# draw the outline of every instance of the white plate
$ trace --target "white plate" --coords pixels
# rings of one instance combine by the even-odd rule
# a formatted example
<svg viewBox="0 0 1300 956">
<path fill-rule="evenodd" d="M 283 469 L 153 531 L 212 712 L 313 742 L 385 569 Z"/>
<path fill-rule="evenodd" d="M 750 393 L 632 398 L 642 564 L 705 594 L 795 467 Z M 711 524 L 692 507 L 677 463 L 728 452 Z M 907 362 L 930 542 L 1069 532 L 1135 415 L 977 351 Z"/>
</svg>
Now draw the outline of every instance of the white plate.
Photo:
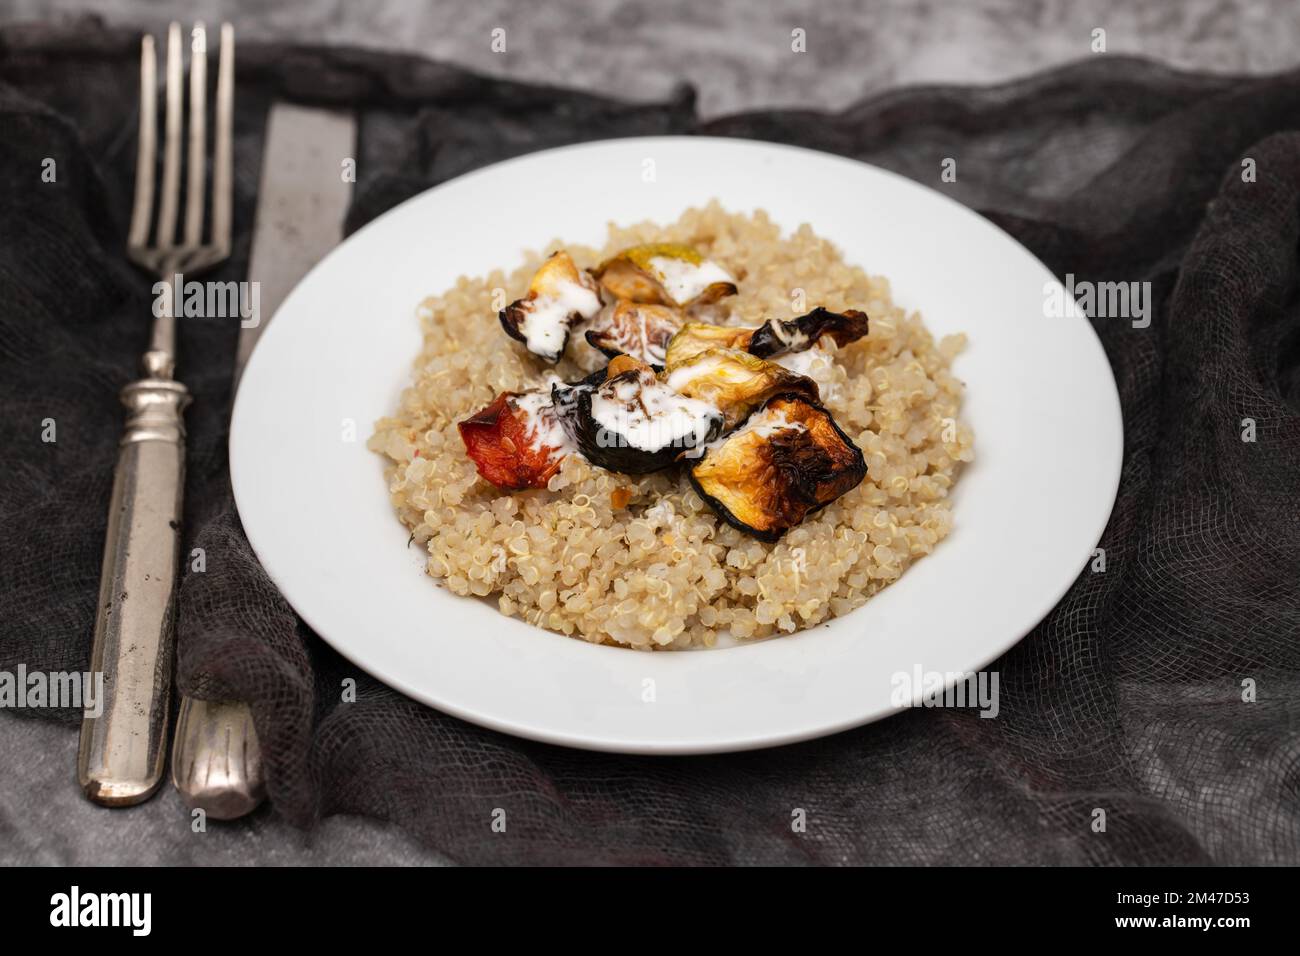
<svg viewBox="0 0 1300 956">
<path fill-rule="evenodd" d="M 701 753 L 747 749 L 802 740 L 860 725 L 894 712 L 895 673 L 976 671 L 1011 647 L 1050 611 L 1088 561 L 1109 516 L 1121 471 L 1122 425 L 1114 380 L 1098 340 L 1085 318 L 1045 316 L 1045 295 L 1056 282 L 1044 266 L 1010 237 L 955 201 L 894 174 L 832 155 L 752 141 L 672 137 L 600 142 L 536 153 L 475 172 L 414 197 L 366 226 L 324 259 L 285 300 L 249 362 L 235 406 L 230 447 L 234 490 L 246 533 L 267 571 L 308 625 L 355 664 L 411 697 L 475 723 L 522 736 L 581 748 L 638 753 Z M 465 275 L 518 265 L 524 248 L 540 248 L 553 239 L 600 246 L 608 222 L 672 221 L 686 208 L 717 197 L 730 212 L 764 209 L 787 231 L 805 222 L 842 249 L 848 261 L 890 279 L 896 303 L 920 311 L 936 336 L 965 330 L 971 343 L 954 368 L 968 386 L 963 415 L 974 428 L 976 461 L 961 474 L 953 497 L 955 528 L 950 537 L 863 609 L 798 635 L 713 651 L 645 653 L 564 638 L 501 615 L 487 603 L 454 596 L 422 573 L 423 555 L 391 512 L 379 457 L 364 448 L 373 422 L 393 409 L 421 343 L 415 306 Z M 647 160 L 654 163 L 654 181 L 642 178 Z"/>
</svg>

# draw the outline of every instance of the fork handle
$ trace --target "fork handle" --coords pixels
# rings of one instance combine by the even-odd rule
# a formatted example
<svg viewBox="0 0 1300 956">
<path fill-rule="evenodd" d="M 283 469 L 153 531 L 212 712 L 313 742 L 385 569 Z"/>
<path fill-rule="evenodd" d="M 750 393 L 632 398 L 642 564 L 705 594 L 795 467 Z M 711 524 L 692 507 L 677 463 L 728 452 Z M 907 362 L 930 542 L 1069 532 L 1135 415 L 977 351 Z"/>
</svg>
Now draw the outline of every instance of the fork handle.
<svg viewBox="0 0 1300 956">
<path fill-rule="evenodd" d="M 91 670 L 103 674 L 103 699 L 83 714 L 78 761 L 79 782 L 89 800 L 108 806 L 129 806 L 147 799 L 162 781 L 169 716 L 174 622 L 184 470 L 183 411 L 190 398 L 184 385 L 162 377 L 148 377 L 125 386 L 120 396 L 128 411 L 115 471 L 102 566 Z"/>
</svg>

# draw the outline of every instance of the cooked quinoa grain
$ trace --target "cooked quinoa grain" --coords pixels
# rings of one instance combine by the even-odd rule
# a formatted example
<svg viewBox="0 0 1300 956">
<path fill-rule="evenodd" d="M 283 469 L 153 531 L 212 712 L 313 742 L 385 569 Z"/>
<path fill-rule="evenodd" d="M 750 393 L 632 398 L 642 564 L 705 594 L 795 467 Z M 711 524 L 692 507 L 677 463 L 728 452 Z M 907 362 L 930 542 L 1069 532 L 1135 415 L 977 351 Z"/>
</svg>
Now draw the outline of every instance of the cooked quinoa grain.
<svg viewBox="0 0 1300 956">
<path fill-rule="evenodd" d="M 972 434 L 958 419 L 963 386 L 949 371 L 965 336 L 949 336 L 936 343 L 919 317 L 893 306 L 887 281 L 845 263 L 837 249 L 804 225 L 786 239 L 765 214 L 727 214 L 715 203 L 685 212 L 674 224 L 612 227 L 604 250 L 555 244 L 529 256 L 514 272 L 459 279 L 455 287 L 419 306 L 424 344 L 395 415 L 380 420 L 367 446 L 391 460 L 386 474 L 397 515 L 428 553 L 427 572 L 455 593 L 495 599 L 501 612 L 570 636 L 642 648 L 713 646 L 721 635 L 750 639 L 792 632 L 853 611 L 937 545 L 951 528 L 948 495 L 962 463 L 972 459 Z M 495 309 L 521 296 L 546 254 L 565 247 L 581 267 L 590 267 L 628 246 L 649 241 L 691 244 L 736 276 L 740 291 L 707 320 L 754 327 L 769 317 L 789 318 L 817 307 L 864 310 L 870 317 L 869 336 L 843 348 L 807 353 L 805 373 L 818 380 L 824 405 L 864 453 L 868 471 L 865 481 L 772 544 L 761 543 L 717 519 L 678 468 L 639 477 L 609 472 L 570 454 L 547 488 L 506 494 L 478 476 L 455 426 L 501 393 L 539 387 L 551 371 L 570 382 L 605 363 L 576 333 L 561 364 L 549 369 L 502 332 Z"/>
</svg>

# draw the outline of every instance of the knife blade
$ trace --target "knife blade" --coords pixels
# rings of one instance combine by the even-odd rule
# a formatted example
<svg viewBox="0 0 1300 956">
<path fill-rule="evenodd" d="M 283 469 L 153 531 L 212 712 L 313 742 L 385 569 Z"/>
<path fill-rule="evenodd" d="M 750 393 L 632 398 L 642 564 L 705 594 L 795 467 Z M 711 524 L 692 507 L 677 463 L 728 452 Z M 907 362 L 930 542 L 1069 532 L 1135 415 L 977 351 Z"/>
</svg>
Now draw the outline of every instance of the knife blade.
<svg viewBox="0 0 1300 956">
<path fill-rule="evenodd" d="M 241 322 L 233 375 L 235 389 L 254 346 L 282 301 L 298 281 L 340 241 L 353 186 L 347 164 L 354 161 L 356 125 L 352 114 L 276 102 L 268 117 L 249 272 L 257 294 L 257 312 Z M 172 781 L 190 809 L 201 808 L 214 819 L 236 819 L 254 810 L 266 796 L 260 748 L 249 706 L 240 701 L 205 701 L 186 697 L 182 699 L 173 750 Z"/>
</svg>

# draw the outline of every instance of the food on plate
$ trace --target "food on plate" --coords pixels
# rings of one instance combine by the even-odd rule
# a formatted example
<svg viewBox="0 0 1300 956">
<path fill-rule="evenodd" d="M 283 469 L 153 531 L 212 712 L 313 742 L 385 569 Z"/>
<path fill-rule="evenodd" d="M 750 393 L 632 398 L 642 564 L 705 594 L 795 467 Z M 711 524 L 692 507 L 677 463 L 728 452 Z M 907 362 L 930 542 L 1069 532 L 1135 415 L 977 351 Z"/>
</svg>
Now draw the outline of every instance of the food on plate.
<svg viewBox="0 0 1300 956">
<path fill-rule="evenodd" d="M 706 258 L 693 246 L 677 243 L 650 243 L 627 248 L 602 263 L 593 274 L 614 298 L 640 303 L 669 305 L 684 308 L 711 304 L 727 296 L 736 294 L 737 287 L 732 276 L 716 262 Z"/>
<path fill-rule="evenodd" d="M 594 281 L 588 273 L 578 270 L 568 253 L 561 250 L 553 254 L 533 276 L 525 296 L 513 302 L 499 313 L 499 322 L 509 336 L 525 344 L 528 350 L 553 365 L 565 351 L 573 322 L 594 316 L 601 308 L 601 301 Z"/>
<path fill-rule="evenodd" d="M 754 330 L 746 327 L 721 326 L 703 322 L 688 322 L 670 340 L 665 350 L 665 365 L 679 366 L 700 353 L 713 349 L 729 349 L 746 350 Z"/>
<path fill-rule="evenodd" d="M 542 392 L 520 393 L 503 392 L 485 408 L 457 424 L 467 454 L 485 479 L 502 489 L 544 488 L 567 452 L 569 440 L 556 417 L 548 395 Z"/>
<path fill-rule="evenodd" d="M 613 359 L 599 380 L 599 373 L 571 387 L 552 386 L 554 413 L 578 450 L 590 462 L 611 471 L 634 475 L 657 471 L 673 464 L 683 453 L 701 448 L 720 434 L 725 422 L 723 414 L 712 404 L 688 396 L 661 382 L 651 366 L 626 355 Z"/>
<path fill-rule="evenodd" d="M 789 352 L 802 351 L 815 345 L 824 337 L 828 337 L 842 347 L 868 334 L 870 321 L 865 313 L 851 309 L 838 313 L 819 306 L 810 313 L 791 320 L 769 319 L 753 332 L 746 347 L 747 351 L 762 358 Z"/>
<path fill-rule="evenodd" d="M 736 431 L 708 450 L 689 472 L 694 489 L 730 524 L 765 541 L 774 541 L 813 512 L 860 484 L 867 471 L 862 453 L 822 406 L 800 394 L 779 394 L 770 399 Z"/>
<path fill-rule="evenodd" d="M 513 271 L 463 279 L 419 308 L 424 337 L 413 380 L 392 416 L 379 421 L 368 446 L 386 457 L 389 497 L 414 542 L 427 551 L 427 572 L 455 594 L 491 598 L 502 613 L 588 641 L 648 649 L 701 647 L 789 633 L 848 614 L 934 549 L 952 527 L 949 492 L 972 453 L 972 434 L 959 418 L 963 387 L 950 370 L 965 337 L 932 338 L 921 319 L 892 303 L 888 282 L 852 265 L 807 226 L 785 235 L 761 213 L 738 216 L 711 204 L 668 224 L 613 227 L 604 249 L 554 245 Z M 492 322 L 493 295 L 518 297 Z"/>
<path fill-rule="evenodd" d="M 675 307 L 662 305 L 639 303 L 620 299 L 600 312 L 585 332 L 587 342 L 611 359 L 619 355 L 628 355 L 653 366 L 664 366 L 668 344 L 683 326 L 683 313 Z"/>
<path fill-rule="evenodd" d="M 724 416 L 728 430 L 738 427 L 751 413 L 773 395 L 783 392 L 800 393 L 815 401 L 819 398 L 817 383 L 812 379 L 746 352 L 735 349 L 715 348 L 692 355 L 687 361 L 666 366 L 665 380 L 668 387 L 685 396 L 710 403 Z"/>
<path fill-rule="evenodd" d="M 757 328 L 739 328 L 699 322 L 687 323 L 672 337 L 665 352 L 665 362 L 670 365 L 683 363 L 698 352 L 717 347 L 737 349 L 765 358 L 812 349 L 827 335 L 840 348 L 866 335 L 869 328 L 868 315 L 856 310 L 847 310 L 841 314 L 818 306 L 811 312 L 790 320 L 769 319 Z"/>
</svg>

